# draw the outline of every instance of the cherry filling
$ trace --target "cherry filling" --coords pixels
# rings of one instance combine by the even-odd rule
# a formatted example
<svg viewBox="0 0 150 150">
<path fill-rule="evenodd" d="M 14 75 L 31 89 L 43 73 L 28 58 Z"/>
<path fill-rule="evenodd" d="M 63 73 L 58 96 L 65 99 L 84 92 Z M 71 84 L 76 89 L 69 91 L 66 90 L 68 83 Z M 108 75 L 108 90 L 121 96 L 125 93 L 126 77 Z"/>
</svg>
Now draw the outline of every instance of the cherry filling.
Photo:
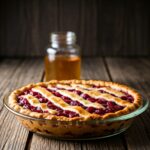
<svg viewBox="0 0 150 150">
<path fill-rule="evenodd" d="M 83 94 L 81 91 L 75 90 L 69 90 L 67 91 L 73 92 L 79 95 L 85 99 L 90 101 L 93 102 L 97 102 L 101 104 L 106 108 L 104 109 L 100 109 L 92 107 L 87 107 L 77 101 L 74 101 L 69 98 L 70 97 L 64 96 L 58 92 L 54 90 L 48 89 L 47 90 L 51 92 L 56 96 L 61 98 L 67 103 L 73 106 L 80 106 L 85 109 L 89 112 L 92 113 L 94 113 L 102 115 L 109 112 L 114 112 L 122 109 L 125 107 L 116 104 L 115 102 L 108 101 L 104 99 L 97 99 L 93 98 L 87 94 Z"/>
<path fill-rule="evenodd" d="M 119 91 L 125 94 L 125 96 L 119 97 L 122 99 L 132 103 L 134 102 L 134 100 L 133 96 L 127 93 L 127 92 Z M 101 89 L 99 91 L 99 92 L 104 93 L 110 94 L 111 95 L 115 97 L 117 97 L 117 96 L 108 92 Z M 92 86 L 93 88 L 101 88 L 101 86 Z"/>
<path fill-rule="evenodd" d="M 77 101 L 74 101 L 70 98 L 61 94 L 55 90 L 49 89 L 45 87 L 43 87 L 52 93 L 54 95 L 61 98 L 62 99 L 67 103 L 72 106 L 79 106 L 91 113 L 95 113 L 101 115 L 103 115 L 107 113 L 115 112 L 119 110 L 121 110 L 125 107 L 119 105 L 112 101 L 108 101 L 102 98 L 94 98 L 87 94 L 85 94 L 78 90 L 72 89 L 68 89 L 68 91 L 73 92 L 84 98 L 84 99 L 94 103 L 95 102 L 99 103 L 105 107 L 105 109 L 100 109 L 92 107 L 87 107 Z M 55 110 L 58 112 L 54 115 L 60 116 L 64 116 L 72 118 L 80 115 L 75 112 L 73 112 L 68 110 L 64 110 L 59 107 L 55 105 L 46 98 L 41 95 L 40 93 L 32 91 L 32 89 L 29 89 L 24 92 L 19 96 L 18 97 L 18 102 L 20 106 L 23 106 L 23 108 L 29 109 L 34 112 L 43 113 L 48 113 L 48 111 L 43 111 L 40 107 L 36 107 L 31 105 L 26 98 L 23 97 L 23 95 L 31 94 L 32 95 L 38 99 L 40 103 L 47 103 L 47 107 L 51 109 Z M 132 103 L 134 100 L 134 98 L 129 94 L 125 92 L 121 91 L 122 92 L 126 95 L 124 96 L 122 96 L 121 99 L 128 101 Z M 109 93 L 103 90 L 98 90 L 102 93 Z M 100 85 L 99 87 L 95 86 L 92 87 L 96 88 L 100 88 Z M 110 94 L 116 97 L 118 97 L 112 94 Z M 65 89 L 60 89 L 63 90 L 67 90 Z M 59 89 L 61 88 L 56 88 Z"/>
<path fill-rule="evenodd" d="M 44 111 L 40 109 L 42 108 L 38 107 L 36 107 L 31 105 L 26 98 L 22 97 L 22 95 L 23 95 L 30 94 L 37 98 L 38 99 L 40 103 L 47 103 L 48 108 L 55 110 L 57 110 L 57 114 L 54 115 L 61 116 L 65 116 L 70 118 L 80 116 L 75 112 L 73 112 L 68 110 L 64 110 L 57 106 L 52 103 L 53 102 L 47 101 L 49 100 L 45 98 L 39 93 L 31 91 L 33 90 L 29 90 L 27 91 L 26 91 L 21 95 L 19 96 L 18 97 L 18 102 L 20 106 L 23 106 L 23 108 L 29 109 L 34 112 L 43 113 L 48 113 L 48 111 Z"/>
<path fill-rule="evenodd" d="M 100 88 L 105 86 L 102 86 L 92 85 L 92 88 Z"/>
<path fill-rule="evenodd" d="M 123 109 L 124 107 L 119 105 L 114 102 L 110 101 L 108 101 L 102 98 L 98 98 L 98 99 L 93 98 L 87 94 L 84 94 L 80 95 L 80 96 L 87 100 L 92 101 L 90 102 L 95 102 L 99 103 L 105 107 L 105 109 L 98 109 L 92 108 L 88 109 L 90 113 L 93 112 L 97 113 L 98 114 L 104 114 L 109 112 L 113 112 Z"/>
<path fill-rule="evenodd" d="M 46 89 L 52 93 L 56 96 L 61 98 L 62 99 L 67 103 L 72 106 L 80 106 L 84 108 L 85 110 L 86 107 L 84 105 L 77 101 L 74 101 L 68 97 L 63 95 L 58 92 L 54 90 Z M 68 90 L 73 92 L 75 90 Z"/>
<path fill-rule="evenodd" d="M 123 100 L 125 100 L 131 103 L 135 102 L 134 101 L 133 95 L 132 97 L 130 94 L 129 94 L 125 92 L 122 91 L 120 91 L 126 95 L 124 96 L 119 97 Z M 107 93 L 115 97 L 118 97 L 115 95 L 110 93 L 103 90 L 98 90 L 102 93 Z"/>
<path fill-rule="evenodd" d="M 134 101 L 134 100 L 133 96 L 129 94 L 126 92 L 120 91 L 122 92 L 126 95 L 124 96 L 122 96 L 121 99 L 128 101 L 131 103 L 135 102 Z"/>
<path fill-rule="evenodd" d="M 20 96 L 18 98 L 18 102 L 20 106 L 23 106 L 23 108 L 29 109 L 34 112 L 43 113 L 43 112 L 40 107 L 35 107 L 30 104 L 27 99 Z"/>
<path fill-rule="evenodd" d="M 125 96 L 120 97 L 122 100 L 125 100 L 130 102 L 131 103 L 135 102 L 134 101 L 134 100 L 133 96 L 127 93 L 127 92 L 119 91 L 125 94 Z M 68 91 L 73 92 L 79 95 L 83 94 L 82 93 L 81 91 L 73 89 L 69 89 Z M 116 95 L 103 90 L 104 89 L 100 89 L 99 92 L 102 93 L 106 93 L 111 95 L 115 97 L 117 97 L 119 96 L 116 96 Z M 92 85 L 92 88 L 102 88 L 105 86 L 100 86 Z M 63 90 L 67 90 L 63 88 L 58 88 L 56 89 Z M 92 97 L 91 100 L 93 103 L 94 101 L 95 100 L 92 101 Z"/>
<path fill-rule="evenodd" d="M 76 113 L 68 110 L 64 110 L 59 107 L 58 107 L 49 101 L 47 104 L 47 106 L 51 109 L 56 110 L 59 112 L 55 115 L 60 116 L 65 116 L 70 118 L 80 116 Z"/>
</svg>

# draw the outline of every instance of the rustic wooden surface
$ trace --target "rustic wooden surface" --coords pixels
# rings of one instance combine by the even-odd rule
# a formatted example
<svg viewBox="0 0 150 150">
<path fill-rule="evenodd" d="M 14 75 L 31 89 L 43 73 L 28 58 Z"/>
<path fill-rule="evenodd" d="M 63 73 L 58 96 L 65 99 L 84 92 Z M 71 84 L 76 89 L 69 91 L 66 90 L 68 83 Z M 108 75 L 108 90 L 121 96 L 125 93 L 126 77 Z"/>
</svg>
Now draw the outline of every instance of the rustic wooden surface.
<svg viewBox="0 0 150 150">
<path fill-rule="evenodd" d="M 20 1 L 16 0 L 11 1 L 9 0 L 0 0 L 0 21 L 1 19 L 0 28 L 0 56 L 39 56 L 44 55 L 45 49 L 49 42 L 49 33 L 56 31 L 66 31 L 70 30 L 73 31 L 77 34 L 78 42 L 82 49 L 82 54 L 85 56 L 113 56 L 120 55 L 124 56 L 139 55 L 150 55 L 150 39 L 149 35 L 150 17 L 150 12 L 149 5 L 148 1 L 136 0 L 118 0 L 114 1 L 110 0 L 29 0 L 31 1 L 23 0 Z"/>
<path fill-rule="evenodd" d="M 44 138 L 28 131 L 18 123 L 14 116 L 3 107 L 2 100 L 4 96 L 12 90 L 23 85 L 27 84 L 31 82 L 37 82 L 43 80 L 43 59 L 0 59 L 0 98 L 1 98 L 0 103 L 0 149 L 22 150 L 25 149 L 50 150 L 48 149 L 57 150 L 91 150 L 104 149 L 108 150 L 112 149 L 117 150 L 150 150 L 150 131 L 149 124 L 150 120 L 149 116 L 150 114 L 149 109 L 145 113 L 138 117 L 132 126 L 124 133 L 117 136 L 101 140 L 72 142 L 73 141 L 61 141 L 52 139 Z M 110 81 L 114 81 L 126 84 L 135 88 L 142 92 L 145 95 L 150 99 L 150 75 L 150 59 L 146 58 L 133 59 L 121 58 L 94 58 L 92 59 L 88 58 L 83 60 L 82 67 L 82 79 L 98 79 Z"/>
</svg>

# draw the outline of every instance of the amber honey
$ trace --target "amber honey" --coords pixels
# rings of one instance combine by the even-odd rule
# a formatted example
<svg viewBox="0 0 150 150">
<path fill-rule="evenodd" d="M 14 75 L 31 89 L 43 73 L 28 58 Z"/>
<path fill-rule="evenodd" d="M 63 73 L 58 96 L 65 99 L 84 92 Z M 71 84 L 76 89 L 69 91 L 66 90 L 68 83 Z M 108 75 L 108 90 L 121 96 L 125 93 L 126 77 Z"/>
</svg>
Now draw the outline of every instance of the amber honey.
<svg viewBox="0 0 150 150">
<path fill-rule="evenodd" d="M 69 31 L 67 32 L 55 32 L 51 33 L 50 38 L 50 45 L 46 48 L 47 54 L 45 58 L 45 81 L 54 80 L 63 80 L 76 79 L 80 79 L 80 65 L 81 61 L 80 54 L 80 48 L 76 43 L 76 36 L 74 32 Z"/>
<path fill-rule="evenodd" d="M 54 79 L 61 80 L 76 79 L 80 79 L 80 70 L 81 60 L 79 56 L 65 56 L 61 55 L 63 56 L 55 56 L 54 58 L 52 57 L 46 56 L 45 59 L 45 81 L 53 80 Z"/>
</svg>

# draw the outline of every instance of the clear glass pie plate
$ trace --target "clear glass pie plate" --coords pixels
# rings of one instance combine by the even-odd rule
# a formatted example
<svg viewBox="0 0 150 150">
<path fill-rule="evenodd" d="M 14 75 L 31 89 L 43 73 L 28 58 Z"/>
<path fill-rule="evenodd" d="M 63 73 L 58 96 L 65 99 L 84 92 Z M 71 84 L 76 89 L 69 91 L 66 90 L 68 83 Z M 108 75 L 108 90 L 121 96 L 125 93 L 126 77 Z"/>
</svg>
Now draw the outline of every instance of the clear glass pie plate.
<svg viewBox="0 0 150 150">
<path fill-rule="evenodd" d="M 18 121 L 25 127 L 30 131 L 35 133 L 41 135 L 48 137 L 53 138 L 64 140 L 89 140 L 105 138 L 119 134 L 123 132 L 129 128 L 135 118 L 142 113 L 148 108 L 149 102 L 147 98 L 143 96 L 142 97 L 142 104 L 139 108 L 132 112 L 128 114 L 117 117 L 107 119 L 103 120 L 83 121 L 85 122 L 79 121 L 70 122 L 68 121 L 53 121 L 48 119 L 38 118 L 31 117 L 20 113 L 16 111 L 9 107 L 8 101 L 8 97 L 6 96 L 3 101 L 6 108 L 15 115 Z"/>
</svg>

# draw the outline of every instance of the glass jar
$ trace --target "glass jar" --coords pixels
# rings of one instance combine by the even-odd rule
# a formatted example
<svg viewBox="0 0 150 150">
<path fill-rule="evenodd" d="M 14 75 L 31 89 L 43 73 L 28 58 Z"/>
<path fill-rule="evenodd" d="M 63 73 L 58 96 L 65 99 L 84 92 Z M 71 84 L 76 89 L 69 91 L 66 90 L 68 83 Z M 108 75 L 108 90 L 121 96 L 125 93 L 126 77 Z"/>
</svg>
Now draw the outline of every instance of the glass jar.
<svg viewBox="0 0 150 150">
<path fill-rule="evenodd" d="M 59 80 L 76 79 L 80 79 L 80 68 L 81 64 L 80 49 L 78 45 L 76 45 L 76 36 L 74 32 L 55 32 L 50 34 L 50 45 L 47 49 L 47 54 L 45 58 L 45 81 L 48 81 L 54 79 Z"/>
</svg>

